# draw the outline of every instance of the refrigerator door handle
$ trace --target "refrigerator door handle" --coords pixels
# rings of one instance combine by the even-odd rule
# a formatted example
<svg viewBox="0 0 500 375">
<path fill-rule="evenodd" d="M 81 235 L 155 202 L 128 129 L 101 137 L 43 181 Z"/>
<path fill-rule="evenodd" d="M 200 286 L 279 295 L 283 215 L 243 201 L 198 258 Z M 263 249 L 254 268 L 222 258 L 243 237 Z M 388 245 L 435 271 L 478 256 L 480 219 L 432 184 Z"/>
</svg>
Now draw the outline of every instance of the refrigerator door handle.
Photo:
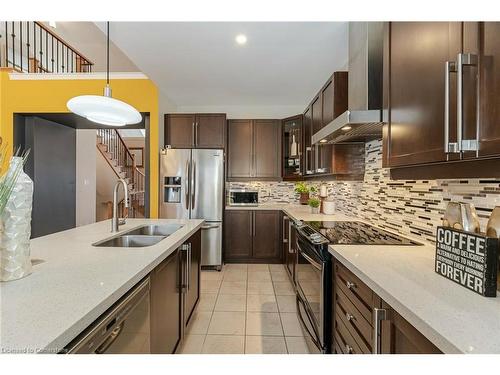
<svg viewBox="0 0 500 375">
<path fill-rule="evenodd" d="M 190 161 L 188 160 L 186 161 L 185 174 L 185 184 L 184 182 L 185 190 L 185 195 L 186 205 L 186 209 L 189 210 L 189 181 L 190 165 Z"/>
<path fill-rule="evenodd" d="M 192 162 L 191 181 L 191 210 L 194 210 L 195 208 L 195 204 L 196 184 L 196 162 L 193 158 Z"/>
</svg>

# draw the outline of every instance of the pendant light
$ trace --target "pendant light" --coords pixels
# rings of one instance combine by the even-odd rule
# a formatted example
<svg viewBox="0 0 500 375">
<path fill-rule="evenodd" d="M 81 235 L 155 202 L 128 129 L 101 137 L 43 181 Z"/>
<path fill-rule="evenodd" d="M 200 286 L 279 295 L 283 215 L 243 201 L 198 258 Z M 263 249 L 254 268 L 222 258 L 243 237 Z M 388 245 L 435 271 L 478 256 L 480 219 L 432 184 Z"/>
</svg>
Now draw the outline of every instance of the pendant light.
<svg viewBox="0 0 500 375">
<path fill-rule="evenodd" d="M 111 126 L 124 126 L 130 124 L 135 124 L 142 121 L 142 116 L 134 107 L 122 101 L 112 98 L 111 88 L 109 85 L 109 20 L 107 23 L 107 60 L 106 83 L 103 96 L 93 95 L 83 95 L 72 98 L 67 102 L 67 106 L 70 111 L 76 114 L 86 118 L 90 121 L 101 124 Z"/>
</svg>

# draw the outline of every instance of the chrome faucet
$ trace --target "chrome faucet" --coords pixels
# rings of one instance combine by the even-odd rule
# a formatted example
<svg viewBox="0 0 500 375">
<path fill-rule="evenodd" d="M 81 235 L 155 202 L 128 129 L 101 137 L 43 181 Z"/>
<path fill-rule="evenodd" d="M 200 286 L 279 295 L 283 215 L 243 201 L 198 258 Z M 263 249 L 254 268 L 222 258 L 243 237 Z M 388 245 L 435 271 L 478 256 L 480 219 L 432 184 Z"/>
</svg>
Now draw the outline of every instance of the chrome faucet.
<svg viewBox="0 0 500 375">
<path fill-rule="evenodd" d="M 123 179 L 119 179 L 116 183 L 114 187 L 113 196 L 113 216 L 111 222 L 112 226 L 111 232 L 119 232 L 119 226 L 126 223 L 126 217 L 121 219 L 118 216 L 118 190 L 120 185 L 122 185 L 124 189 L 124 196 L 125 208 L 129 208 L 128 201 L 128 189 L 127 182 Z"/>
</svg>

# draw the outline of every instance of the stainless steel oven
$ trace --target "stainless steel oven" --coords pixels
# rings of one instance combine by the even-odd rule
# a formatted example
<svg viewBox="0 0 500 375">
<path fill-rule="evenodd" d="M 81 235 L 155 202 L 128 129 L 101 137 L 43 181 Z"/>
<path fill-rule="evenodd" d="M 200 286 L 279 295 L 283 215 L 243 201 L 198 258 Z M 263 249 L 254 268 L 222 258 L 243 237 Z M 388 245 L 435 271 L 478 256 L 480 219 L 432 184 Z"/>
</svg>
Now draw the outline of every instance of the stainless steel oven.
<svg viewBox="0 0 500 375">
<path fill-rule="evenodd" d="M 331 353 L 332 331 L 332 263 L 331 256 L 328 252 L 328 240 L 315 232 L 309 227 L 300 223 L 295 223 L 296 232 L 295 245 L 297 252 L 297 260 L 295 272 L 297 313 L 303 330 L 319 353 Z"/>
</svg>

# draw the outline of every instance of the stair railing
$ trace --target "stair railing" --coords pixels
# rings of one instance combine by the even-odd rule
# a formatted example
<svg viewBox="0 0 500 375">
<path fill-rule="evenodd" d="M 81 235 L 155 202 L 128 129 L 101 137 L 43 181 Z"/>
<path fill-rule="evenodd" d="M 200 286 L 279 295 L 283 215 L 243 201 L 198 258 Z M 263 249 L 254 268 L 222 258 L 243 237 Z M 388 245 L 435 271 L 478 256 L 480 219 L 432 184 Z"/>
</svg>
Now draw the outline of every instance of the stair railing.
<svg viewBox="0 0 500 375">
<path fill-rule="evenodd" d="M 0 67 L 9 67 L 18 72 L 33 73 L 88 73 L 92 71 L 93 63 L 82 54 L 63 40 L 50 29 L 38 21 L 6 21 L 0 23 Z"/>
<path fill-rule="evenodd" d="M 130 203 L 129 216 L 132 217 L 137 217 L 137 210 L 142 211 L 142 215 L 144 215 L 145 198 L 145 174 L 137 167 L 133 156 L 120 135 L 116 129 L 97 129 L 98 142 L 106 146 L 106 150 L 110 155 L 111 159 L 116 163 L 115 167 L 120 167 L 120 170 L 125 174 L 124 178 L 128 179 L 129 184 L 132 184 L 133 188 L 129 193 L 130 198 L 129 203 Z"/>
</svg>

